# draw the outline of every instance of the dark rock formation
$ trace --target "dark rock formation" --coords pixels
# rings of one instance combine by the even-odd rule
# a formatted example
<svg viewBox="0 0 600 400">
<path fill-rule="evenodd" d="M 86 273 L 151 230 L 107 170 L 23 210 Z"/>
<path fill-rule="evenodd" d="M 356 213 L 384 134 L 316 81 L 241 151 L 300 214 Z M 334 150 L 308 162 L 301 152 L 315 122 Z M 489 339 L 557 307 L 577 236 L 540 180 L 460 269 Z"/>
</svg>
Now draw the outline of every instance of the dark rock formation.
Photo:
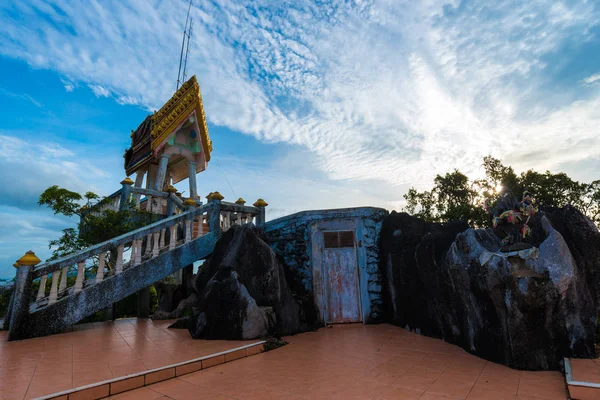
<svg viewBox="0 0 600 400">
<path fill-rule="evenodd" d="M 382 258 L 381 268 L 386 284 L 387 317 L 389 321 L 426 335 L 437 337 L 458 345 L 475 355 L 519 369 L 558 369 L 564 356 L 595 357 L 594 342 L 597 304 L 595 267 L 600 263 L 600 233 L 578 210 L 566 207 L 538 218 L 532 225 L 539 241 L 539 252 L 516 254 L 498 253 L 502 241 L 489 229 L 472 230 L 461 224 L 444 225 L 429 224 L 410 216 L 393 212 L 384 222 L 382 230 Z"/>
<path fill-rule="evenodd" d="M 184 299 L 179 301 L 179 303 L 177 307 L 171 311 L 167 311 L 159 309 L 156 310 L 152 316 L 152 320 L 160 320 L 180 318 L 184 316 L 187 311 L 191 311 L 196 304 L 198 300 L 198 296 L 196 293 L 192 293 L 191 295 Z"/>
<path fill-rule="evenodd" d="M 198 312 L 185 323 L 194 338 L 225 339 L 251 339 L 269 334 L 284 335 L 308 330 L 311 322 L 307 320 L 305 307 L 300 307 L 287 283 L 285 268 L 265 240 L 262 232 L 251 223 L 241 226 L 233 226 L 219 240 L 211 257 L 200 270 L 195 281 L 195 289 L 199 296 L 195 307 Z"/>
</svg>

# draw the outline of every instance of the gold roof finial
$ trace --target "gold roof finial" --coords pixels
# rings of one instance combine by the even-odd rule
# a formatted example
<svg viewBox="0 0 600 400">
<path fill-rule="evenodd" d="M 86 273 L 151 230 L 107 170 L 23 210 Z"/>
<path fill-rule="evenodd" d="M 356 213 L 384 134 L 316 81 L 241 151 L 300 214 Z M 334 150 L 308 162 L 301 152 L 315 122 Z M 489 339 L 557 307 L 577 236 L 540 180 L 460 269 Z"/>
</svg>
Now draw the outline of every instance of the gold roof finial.
<svg viewBox="0 0 600 400">
<path fill-rule="evenodd" d="M 125 184 L 130 185 L 134 184 L 133 180 L 132 180 L 128 177 L 127 177 L 119 183 L 123 184 L 121 185 Z"/>
<path fill-rule="evenodd" d="M 188 198 L 182 203 L 186 206 L 193 206 L 197 205 L 197 203 L 194 199 L 190 198 Z"/>
<path fill-rule="evenodd" d="M 253 205 L 256 207 L 264 207 L 268 206 L 268 202 L 267 204 L 266 201 L 261 198 L 259 198 Z"/>
<path fill-rule="evenodd" d="M 211 192 L 207 197 L 208 200 L 222 200 L 225 198 L 217 191 L 215 192 Z"/>
<path fill-rule="evenodd" d="M 170 193 L 177 193 L 177 190 L 174 186 L 170 185 L 169 186 L 167 189 L 167 192 Z"/>
<path fill-rule="evenodd" d="M 243 205 L 247 202 L 242 198 L 241 197 L 237 199 L 235 203 L 241 205 Z"/>
<path fill-rule="evenodd" d="M 30 251 L 26 252 L 18 261 L 17 259 L 17 264 L 21 266 L 28 266 L 35 265 L 41 262 L 41 260 L 36 256 L 34 252 L 30 250 Z"/>
</svg>

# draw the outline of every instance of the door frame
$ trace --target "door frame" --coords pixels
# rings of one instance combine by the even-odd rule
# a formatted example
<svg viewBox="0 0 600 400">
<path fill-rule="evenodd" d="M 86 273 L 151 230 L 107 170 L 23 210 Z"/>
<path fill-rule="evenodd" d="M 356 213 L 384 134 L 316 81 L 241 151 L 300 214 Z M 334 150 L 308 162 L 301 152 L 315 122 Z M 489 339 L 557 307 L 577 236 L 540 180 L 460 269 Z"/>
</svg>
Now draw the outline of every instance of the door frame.
<svg viewBox="0 0 600 400">
<path fill-rule="evenodd" d="M 366 256 L 362 241 L 363 226 L 362 220 L 358 218 L 341 220 L 323 221 L 316 222 L 311 225 L 311 259 L 313 268 L 313 293 L 315 303 L 319 317 L 323 325 L 327 325 L 328 310 L 325 279 L 323 265 L 322 266 L 324 244 L 322 231 L 354 231 L 354 247 L 356 255 L 356 261 L 358 269 L 359 297 L 359 314 L 363 323 L 366 322 L 370 313 L 370 303 L 367 289 L 368 281 L 368 277 L 366 269 Z"/>
</svg>

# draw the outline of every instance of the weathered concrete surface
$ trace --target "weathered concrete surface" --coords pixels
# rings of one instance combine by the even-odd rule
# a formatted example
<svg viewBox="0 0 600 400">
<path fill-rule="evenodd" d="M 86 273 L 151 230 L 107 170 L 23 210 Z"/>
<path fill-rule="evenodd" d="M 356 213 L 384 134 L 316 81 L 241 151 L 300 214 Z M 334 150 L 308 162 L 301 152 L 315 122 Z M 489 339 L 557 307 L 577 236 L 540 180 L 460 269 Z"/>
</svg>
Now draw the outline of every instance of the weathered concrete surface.
<svg viewBox="0 0 600 400">
<path fill-rule="evenodd" d="M 53 304 L 31 313 L 21 325 L 17 333 L 9 340 L 29 338 L 57 333 L 62 331 L 67 327 L 96 312 L 142 289 L 190 264 L 199 259 L 203 259 L 212 252 L 217 239 L 215 233 L 208 234 L 144 262 L 137 266 L 125 270 L 119 275 L 110 277 L 99 283 L 86 288 L 79 293 L 65 297 Z"/>
<path fill-rule="evenodd" d="M 382 279 L 379 269 L 379 235 L 384 217 L 389 213 L 384 209 L 369 207 L 311 211 L 301 212 L 267 222 L 264 227 L 267 240 L 277 255 L 282 258 L 284 264 L 289 267 L 290 273 L 296 277 L 295 281 L 300 281 L 304 289 L 305 302 L 314 302 L 313 268 L 314 270 L 311 237 L 315 225 L 329 221 L 346 221 L 351 220 L 356 222 L 357 260 L 360 273 L 362 306 L 365 323 L 382 321 L 383 315 Z"/>
<path fill-rule="evenodd" d="M 561 220 L 568 225 L 570 220 L 579 221 L 578 229 L 565 228 L 580 244 L 569 244 L 546 216 L 542 215 L 532 227 L 545 236 L 539 245 L 539 258 L 533 259 L 493 256 L 483 266 L 480 261 L 482 253 L 498 251 L 502 245 L 500 240 L 491 230 L 483 229 L 461 231 L 464 226 L 427 224 L 405 214 L 392 213 L 386 220 L 382 232 L 382 271 L 386 278 L 386 296 L 390 321 L 403 327 L 459 345 L 475 355 L 519 369 L 558 369 L 563 357 L 594 357 L 594 334 L 596 329 L 597 283 L 590 270 L 598 266 L 597 251 L 584 253 L 585 246 L 599 248 L 600 237 L 596 228 L 584 222 L 585 218 L 577 210 L 563 210 L 554 215 L 555 222 Z M 580 250 L 579 263 L 570 250 L 571 246 Z"/>
<path fill-rule="evenodd" d="M 283 335 L 307 330 L 313 321 L 307 320 L 306 304 L 298 304 L 288 284 L 288 277 L 283 266 L 267 243 L 261 230 L 252 224 L 247 224 L 242 226 L 233 226 L 219 239 L 212 255 L 200 269 L 194 285 L 200 298 L 196 306 L 198 312 L 187 325 L 193 337 L 215 339 L 252 339 L 269 333 Z"/>
</svg>

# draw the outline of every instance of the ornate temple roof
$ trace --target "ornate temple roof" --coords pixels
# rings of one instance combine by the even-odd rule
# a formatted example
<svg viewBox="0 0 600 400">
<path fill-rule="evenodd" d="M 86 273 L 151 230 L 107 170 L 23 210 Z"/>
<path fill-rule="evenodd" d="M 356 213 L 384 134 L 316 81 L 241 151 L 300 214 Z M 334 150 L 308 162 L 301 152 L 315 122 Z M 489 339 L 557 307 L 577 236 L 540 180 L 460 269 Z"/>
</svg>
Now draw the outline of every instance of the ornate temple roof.
<svg viewBox="0 0 600 400">
<path fill-rule="evenodd" d="M 180 87 L 172 97 L 155 113 L 147 117 L 131 135 L 132 142 L 131 147 L 124 153 L 126 174 L 130 175 L 142 166 L 149 162 L 154 156 L 154 151 L 195 111 L 203 149 L 205 153 L 206 161 L 210 161 L 210 154 L 212 150 L 212 144 L 209 135 L 199 86 L 195 74 Z"/>
<path fill-rule="evenodd" d="M 130 136 L 132 144 L 130 148 L 126 150 L 124 155 L 126 175 L 128 176 L 132 174 L 140 167 L 149 162 L 152 157 L 151 141 L 152 119 L 152 115 L 148 115 L 135 131 L 132 131 Z"/>
</svg>

